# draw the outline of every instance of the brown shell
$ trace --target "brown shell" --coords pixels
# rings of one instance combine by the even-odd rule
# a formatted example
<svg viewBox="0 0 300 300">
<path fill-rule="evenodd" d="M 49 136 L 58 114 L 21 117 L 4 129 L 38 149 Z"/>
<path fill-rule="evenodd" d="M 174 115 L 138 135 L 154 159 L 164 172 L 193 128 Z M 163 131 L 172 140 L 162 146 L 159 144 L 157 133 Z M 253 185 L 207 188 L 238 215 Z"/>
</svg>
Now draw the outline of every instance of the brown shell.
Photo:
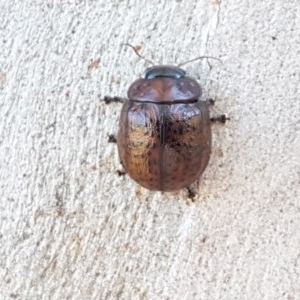
<svg viewBox="0 0 300 300">
<path fill-rule="evenodd" d="M 178 190 L 188 186 L 200 177 L 208 163 L 211 150 L 211 132 L 209 112 L 206 104 L 202 102 L 173 104 L 168 104 L 146 103 L 134 101 L 126 101 L 121 112 L 120 124 L 118 136 L 118 149 L 121 161 L 127 174 L 140 184 L 145 187 L 151 190 L 170 191 Z"/>
<path fill-rule="evenodd" d="M 164 77 L 158 77 L 160 78 L 146 79 L 139 79 L 134 82 L 130 87 L 128 91 L 128 98 L 132 100 L 160 103 L 171 102 L 193 102 L 201 97 L 202 92 L 199 83 L 194 79 L 189 77 L 185 77 L 177 79 Z"/>
</svg>

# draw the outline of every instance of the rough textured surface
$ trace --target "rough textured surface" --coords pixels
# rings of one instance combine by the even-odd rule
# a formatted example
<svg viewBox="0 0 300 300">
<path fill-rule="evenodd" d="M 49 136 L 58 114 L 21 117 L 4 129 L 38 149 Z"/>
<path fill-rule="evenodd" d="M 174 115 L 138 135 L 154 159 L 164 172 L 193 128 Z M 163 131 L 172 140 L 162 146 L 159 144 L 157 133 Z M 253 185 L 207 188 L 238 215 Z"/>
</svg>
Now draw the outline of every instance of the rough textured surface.
<svg viewBox="0 0 300 300">
<path fill-rule="evenodd" d="M 180 1 L 79 1 L 75 4 L 46 1 L 0 1 L 0 44 L 0 239 L 0 299 L 300 299 L 300 188 L 300 103 L 299 99 L 300 13 L 299 1 L 222 1 L 202 0 Z M 119 177 L 114 173 L 120 167 L 115 145 L 107 143 L 107 134 L 116 132 L 120 108 L 118 104 L 105 105 L 102 98 L 106 95 L 125 96 L 127 87 L 148 65 L 137 57 L 130 48 L 119 47 L 123 41 L 142 46 L 141 53 L 159 63 L 178 63 L 204 54 L 222 58 L 223 64 L 210 60 L 211 70 L 205 61 L 185 65 L 188 74 L 199 79 L 204 88 L 204 96 L 219 99 L 212 113 L 225 112 L 232 118 L 226 126 L 214 126 L 212 158 L 200 184 L 194 186 L 200 193 L 194 203 L 188 203 L 185 191 L 174 193 L 154 193 L 139 187 L 127 177 Z"/>
</svg>

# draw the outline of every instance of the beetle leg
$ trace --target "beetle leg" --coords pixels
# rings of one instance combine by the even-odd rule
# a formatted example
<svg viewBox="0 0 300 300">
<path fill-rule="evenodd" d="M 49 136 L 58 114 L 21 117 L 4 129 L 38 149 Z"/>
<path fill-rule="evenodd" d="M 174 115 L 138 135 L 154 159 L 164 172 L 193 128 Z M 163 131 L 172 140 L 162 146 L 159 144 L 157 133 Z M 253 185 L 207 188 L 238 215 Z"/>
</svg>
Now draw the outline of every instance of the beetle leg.
<svg viewBox="0 0 300 300">
<path fill-rule="evenodd" d="M 117 143 L 117 139 L 115 135 L 111 134 L 109 135 L 108 136 L 108 142 L 111 143 Z M 119 175 L 117 176 L 122 176 L 126 175 L 126 172 L 121 170 L 117 170 L 116 173 Z M 124 167 L 122 162 L 120 160 L 121 165 Z"/>
<path fill-rule="evenodd" d="M 227 120 L 230 120 L 230 118 L 226 117 L 226 115 L 224 114 L 222 115 L 210 118 L 210 121 L 213 123 L 218 122 L 222 123 L 226 123 Z"/>
<path fill-rule="evenodd" d="M 117 170 L 116 172 L 119 176 L 123 176 L 126 175 L 126 170 L 125 172 L 124 166 L 121 160 L 120 162 L 121 166 L 122 164 L 123 170 Z"/>
<path fill-rule="evenodd" d="M 126 99 L 125 98 L 114 96 L 116 97 L 105 96 L 104 99 L 105 104 L 109 104 L 115 102 L 119 103 L 123 103 Z"/>
<path fill-rule="evenodd" d="M 126 175 L 126 172 L 121 170 L 117 170 L 116 173 L 119 175 L 117 176 L 122 176 Z"/>
<path fill-rule="evenodd" d="M 195 198 L 196 194 L 194 190 L 190 187 L 187 188 L 188 195 L 188 199 L 190 199 L 193 203 L 195 200 Z"/>
<path fill-rule="evenodd" d="M 112 134 L 108 134 L 108 142 L 111 143 L 117 143 L 117 139 L 116 136 Z"/>
<path fill-rule="evenodd" d="M 207 106 L 209 107 L 210 106 L 214 106 L 215 104 L 215 100 L 211 98 L 209 98 L 204 101 Z"/>
</svg>

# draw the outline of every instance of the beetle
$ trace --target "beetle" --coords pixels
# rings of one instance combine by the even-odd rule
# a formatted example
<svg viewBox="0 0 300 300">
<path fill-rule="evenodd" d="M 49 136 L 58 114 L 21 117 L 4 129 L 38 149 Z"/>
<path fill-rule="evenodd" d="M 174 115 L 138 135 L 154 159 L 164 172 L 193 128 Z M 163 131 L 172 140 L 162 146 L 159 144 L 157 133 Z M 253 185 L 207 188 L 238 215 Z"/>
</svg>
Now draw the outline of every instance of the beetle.
<svg viewBox="0 0 300 300">
<path fill-rule="evenodd" d="M 185 71 L 180 66 L 162 65 L 155 65 L 145 70 L 144 78 L 139 78 L 131 84 L 128 90 L 128 99 L 123 103 L 119 123 L 119 130 L 117 138 L 118 151 L 120 159 L 126 173 L 134 180 L 142 186 L 150 190 L 165 191 L 174 191 L 187 188 L 200 177 L 208 164 L 211 152 L 211 121 L 218 121 L 225 122 L 228 118 L 224 115 L 210 119 L 209 106 L 213 101 L 200 101 L 202 90 L 200 85 L 195 79 L 187 76 Z M 111 101 L 120 101 L 120 98 L 116 97 Z M 105 102 L 110 103 L 110 98 L 106 97 Z"/>
</svg>

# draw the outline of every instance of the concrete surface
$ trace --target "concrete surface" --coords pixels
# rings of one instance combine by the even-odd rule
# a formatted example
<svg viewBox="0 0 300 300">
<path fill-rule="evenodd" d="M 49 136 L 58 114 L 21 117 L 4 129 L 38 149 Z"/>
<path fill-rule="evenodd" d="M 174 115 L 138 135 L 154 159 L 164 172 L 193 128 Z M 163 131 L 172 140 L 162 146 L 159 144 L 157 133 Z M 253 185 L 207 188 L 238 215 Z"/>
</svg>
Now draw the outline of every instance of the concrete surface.
<svg viewBox="0 0 300 300">
<path fill-rule="evenodd" d="M 289 299 L 300 299 L 300 154 L 300 66 L 300 1 L 222 1 L 202 0 L 180 1 L 0 1 L 1 28 L 0 49 L 0 215 L 0 299 Z M 217 125 L 213 128 L 213 156 L 200 183 L 194 185 L 199 195 L 194 203 L 188 203 L 185 190 L 175 193 L 155 193 L 139 187 L 131 179 L 118 177 L 114 172 L 120 167 L 115 145 L 107 143 L 107 134 L 116 132 L 120 104 L 103 105 L 104 95 L 125 96 L 129 85 L 148 65 L 137 57 L 130 48 L 119 47 L 123 41 L 142 46 L 141 53 L 158 63 L 179 63 L 201 55 L 211 55 L 222 59 L 224 65 L 211 60 L 211 70 L 204 60 L 185 65 L 190 75 L 196 77 L 204 87 L 204 97 L 215 97 L 218 101 L 211 114 L 226 112 L 232 119 L 225 126 Z"/>
</svg>

